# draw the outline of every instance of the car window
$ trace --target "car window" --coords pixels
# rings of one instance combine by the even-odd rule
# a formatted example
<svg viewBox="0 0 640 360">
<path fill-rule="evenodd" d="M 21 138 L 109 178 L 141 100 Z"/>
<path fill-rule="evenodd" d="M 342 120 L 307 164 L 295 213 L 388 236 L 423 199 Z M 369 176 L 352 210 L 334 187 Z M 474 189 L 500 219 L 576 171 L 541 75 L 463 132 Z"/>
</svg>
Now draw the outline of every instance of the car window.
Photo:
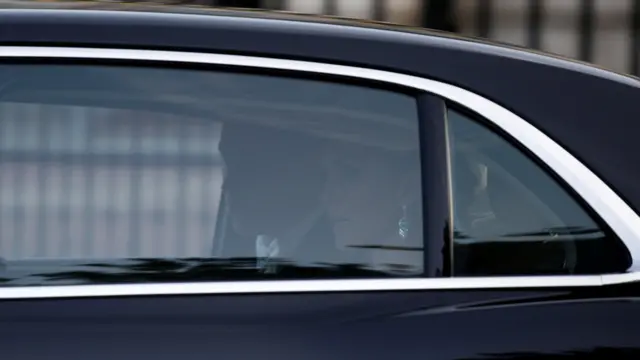
<svg viewBox="0 0 640 360">
<path fill-rule="evenodd" d="M 454 272 L 456 276 L 595 274 L 622 272 L 630 266 L 630 258 L 624 246 L 584 203 L 560 181 L 502 134 L 484 125 L 470 113 L 453 108 L 448 110 L 447 119 L 451 159 L 454 214 Z"/>
<path fill-rule="evenodd" d="M 362 85 L 253 73 L 191 69 L 91 65 L 2 64 L 0 68 L 0 280 L 5 286 L 64 284 L 300 278 L 406 277 L 423 275 L 420 161 L 417 106 L 413 95 L 366 84 Z"/>
</svg>

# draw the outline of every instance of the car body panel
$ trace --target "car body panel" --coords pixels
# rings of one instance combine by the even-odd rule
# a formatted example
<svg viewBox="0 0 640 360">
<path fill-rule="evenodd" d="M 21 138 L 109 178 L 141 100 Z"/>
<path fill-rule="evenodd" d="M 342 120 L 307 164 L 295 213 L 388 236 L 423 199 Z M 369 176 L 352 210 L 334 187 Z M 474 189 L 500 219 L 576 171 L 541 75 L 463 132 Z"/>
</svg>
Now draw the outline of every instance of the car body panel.
<svg viewBox="0 0 640 360">
<path fill-rule="evenodd" d="M 0 331 L 3 354 L 14 359 L 29 360 L 53 354 L 70 359 L 80 359 L 89 356 L 96 359 L 135 359 L 141 356 L 168 359 L 179 356 L 191 359 L 261 359 L 265 358 L 300 359 L 387 359 L 391 357 L 425 357 L 438 360 L 489 359 L 582 359 L 596 355 L 630 360 L 640 353 L 637 342 L 639 314 L 637 309 L 638 294 L 620 290 L 618 296 L 599 299 L 567 289 L 546 291 L 479 291 L 366 293 L 176 297 L 142 298 L 3 301 L 0 305 L 3 327 Z M 470 304 L 464 309 L 450 304 Z"/>
</svg>

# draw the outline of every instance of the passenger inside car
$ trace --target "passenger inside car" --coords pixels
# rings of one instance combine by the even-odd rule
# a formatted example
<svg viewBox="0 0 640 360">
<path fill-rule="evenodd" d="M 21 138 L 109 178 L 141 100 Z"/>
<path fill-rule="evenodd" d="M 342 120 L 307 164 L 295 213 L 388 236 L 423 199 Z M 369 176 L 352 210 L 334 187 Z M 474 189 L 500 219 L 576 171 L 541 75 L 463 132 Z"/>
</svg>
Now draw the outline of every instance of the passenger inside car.
<svg viewBox="0 0 640 360">
<path fill-rule="evenodd" d="M 395 151 L 314 136 L 262 126 L 235 124 L 226 124 L 219 147 L 226 164 L 224 187 L 232 233 L 225 235 L 223 257 L 257 257 L 258 268 L 267 272 L 276 272 L 275 262 L 309 267 L 328 266 L 358 266 L 385 272 L 418 273 L 422 272 L 422 232 L 420 190 L 419 157 L 417 149 Z"/>
<path fill-rule="evenodd" d="M 453 191 L 456 235 L 454 239 L 454 273 L 458 276 L 468 276 L 515 275 L 525 273 L 550 274 L 571 273 L 575 270 L 577 258 L 576 241 L 569 224 L 585 224 L 587 220 L 567 217 L 562 215 L 581 213 L 567 208 L 566 194 L 557 191 L 560 187 L 551 182 L 547 174 L 539 171 L 534 163 L 503 140 L 476 123 L 467 121 L 460 114 L 452 113 L 449 117 L 449 132 L 452 145 Z M 548 206 L 559 200 L 561 205 Z"/>
<path fill-rule="evenodd" d="M 335 143 L 328 147 L 323 160 L 323 165 L 327 173 L 327 180 L 324 199 L 335 237 L 336 247 L 342 255 L 343 259 L 357 259 L 375 269 L 387 272 L 412 273 L 420 273 L 423 267 L 422 234 L 420 183 L 419 162 L 419 153 L 413 150 L 393 151 L 378 149 L 368 146 Z"/>
<path fill-rule="evenodd" d="M 326 260 L 333 238 L 325 219 L 320 197 L 326 177 L 319 164 L 322 146 L 322 140 L 302 136 L 290 132 L 268 127 L 231 123 L 225 125 L 220 144 L 220 150 L 224 158 L 226 168 L 224 186 L 229 215 L 230 229 L 224 239 L 224 249 L 221 255 L 225 257 L 262 257 L 261 251 L 267 251 L 269 256 L 298 263 Z"/>
</svg>

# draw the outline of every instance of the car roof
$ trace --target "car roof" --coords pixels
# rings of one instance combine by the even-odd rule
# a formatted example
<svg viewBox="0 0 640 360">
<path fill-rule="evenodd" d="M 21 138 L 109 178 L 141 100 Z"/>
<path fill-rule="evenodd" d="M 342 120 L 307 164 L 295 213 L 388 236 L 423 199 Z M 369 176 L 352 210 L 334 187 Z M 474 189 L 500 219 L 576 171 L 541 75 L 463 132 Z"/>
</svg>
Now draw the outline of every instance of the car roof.
<svg viewBox="0 0 640 360">
<path fill-rule="evenodd" d="M 594 171 L 604 177 L 636 210 L 640 209 L 640 188 L 634 178 L 640 176 L 640 162 L 629 155 L 640 151 L 640 143 L 636 138 L 640 131 L 638 101 L 640 86 L 638 79 L 577 61 L 478 39 L 411 27 L 367 21 L 269 11 L 246 11 L 197 7 L 93 2 L 45 3 L 16 2 L 12 5 L 3 2 L 0 7 L 0 45 L 31 45 L 158 49 L 252 55 L 332 63 L 386 70 L 442 81 L 467 89 L 494 101 L 526 119 L 564 146 Z"/>
<path fill-rule="evenodd" d="M 158 20 L 183 18 L 185 22 L 193 19 L 185 16 L 227 17 L 243 21 L 248 27 L 260 20 L 278 20 L 280 21 L 260 24 L 276 28 L 282 26 L 297 31 L 322 31 L 328 35 L 341 36 L 357 35 L 372 39 L 400 41 L 411 41 L 409 35 L 422 35 L 420 41 L 442 46 L 461 46 L 471 50 L 492 52 L 496 54 L 525 61 L 543 62 L 550 66 L 563 67 L 597 76 L 609 77 L 615 81 L 639 81 L 636 77 L 606 69 L 593 64 L 562 56 L 512 44 L 472 36 L 389 22 L 329 15 L 260 9 L 235 8 L 185 4 L 177 5 L 143 2 L 65 1 L 30 2 L 17 1 L 0 3 L 0 10 L 8 16 L 30 18 L 44 21 L 47 17 L 67 15 L 61 22 L 83 17 L 94 22 L 108 22 L 114 20 L 130 20 L 142 27 L 146 25 L 156 25 Z M 172 26 L 174 22 L 169 22 L 166 26 Z"/>
</svg>

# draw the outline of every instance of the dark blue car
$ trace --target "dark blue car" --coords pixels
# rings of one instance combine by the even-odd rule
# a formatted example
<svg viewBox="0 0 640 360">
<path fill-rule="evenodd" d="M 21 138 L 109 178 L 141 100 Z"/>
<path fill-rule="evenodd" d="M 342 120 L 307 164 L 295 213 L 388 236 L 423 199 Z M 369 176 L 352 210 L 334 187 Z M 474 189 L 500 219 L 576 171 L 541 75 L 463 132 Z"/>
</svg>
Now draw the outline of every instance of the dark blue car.
<svg viewBox="0 0 640 360">
<path fill-rule="evenodd" d="M 30 5 L 31 9 L 0 9 L 0 355 L 4 359 L 324 359 L 427 359 L 431 360 L 640 358 L 640 122 L 640 83 L 638 79 L 558 57 L 447 34 L 397 26 L 261 11 L 246 12 L 190 7 L 80 2 Z"/>
</svg>

